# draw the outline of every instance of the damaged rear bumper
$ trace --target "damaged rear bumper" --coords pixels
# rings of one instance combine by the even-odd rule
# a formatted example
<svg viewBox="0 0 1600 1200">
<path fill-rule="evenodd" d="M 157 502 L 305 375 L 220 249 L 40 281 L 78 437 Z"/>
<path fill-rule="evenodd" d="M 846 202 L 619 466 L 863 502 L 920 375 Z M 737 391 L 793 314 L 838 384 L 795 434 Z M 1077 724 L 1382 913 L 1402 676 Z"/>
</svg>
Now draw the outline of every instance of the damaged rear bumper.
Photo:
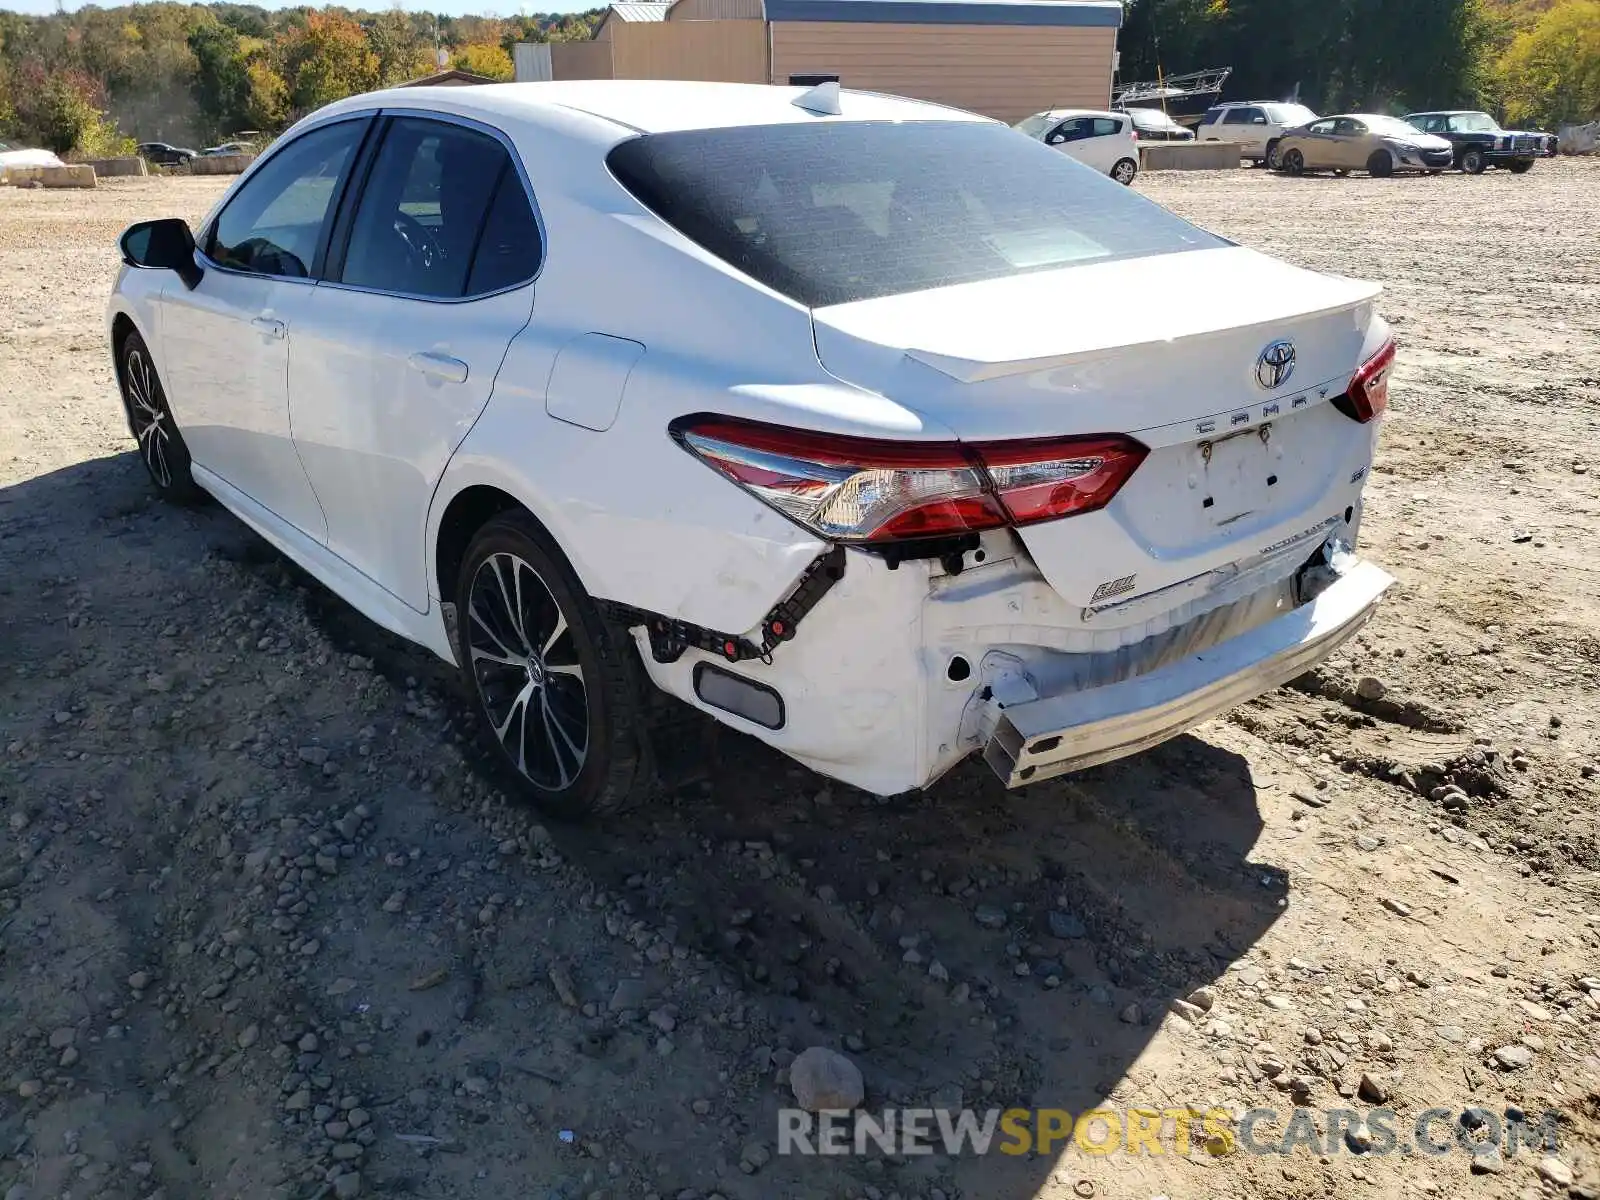
<svg viewBox="0 0 1600 1200">
<path fill-rule="evenodd" d="M 1355 562 L 1309 602 L 1252 630 L 1143 675 L 1104 686 L 1006 704 L 996 698 L 993 731 L 985 746 L 984 759 L 1009 788 L 1034 783 L 1137 753 L 1292 680 L 1324 660 L 1366 624 L 1394 579 L 1371 563 Z"/>
</svg>

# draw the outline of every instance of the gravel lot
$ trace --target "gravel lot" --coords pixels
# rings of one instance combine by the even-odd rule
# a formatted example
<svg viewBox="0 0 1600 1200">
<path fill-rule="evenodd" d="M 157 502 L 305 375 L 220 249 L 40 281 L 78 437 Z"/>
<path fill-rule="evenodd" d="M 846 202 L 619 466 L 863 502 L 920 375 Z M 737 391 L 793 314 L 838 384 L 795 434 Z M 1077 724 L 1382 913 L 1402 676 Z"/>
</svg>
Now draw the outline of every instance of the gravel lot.
<svg viewBox="0 0 1600 1200">
<path fill-rule="evenodd" d="M 226 180 L 118 180 L 92 193 L 0 189 L 0 1033 L 0 1196 L 25 1197 L 517 1197 L 810 1198 L 1480 1196 L 1600 1196 L 1600 558 L 1600 245 L 1589 230 L 1600 161 L 1563 160 L 1518 177 L 1287 179 L 1255 171 L 1148 176 L 1141 190 L 1218 233 L 1321 269 L 1383 280 L 1402 350 L 1385 442 L 1371 488 L 1365 549 L 1403 584 L 1366 636 L 1323 672 L 1139 758 L 1009 796 L 975 763 L 925 795 L 882 802 L 812 776 L 750 741 L 724 736 L 710 783 L 601 829 L 543 825 L 478 756 L 462 697 L 444 666 L 374 630 L 215 506 L 180 512 L 152 503 L 117 404 L 101 323 L 120 228 L 147 215 L 201 216 Z M 1282 1137 L 1291 1107 L 1396 1109 L 1401 1143 L 1426 1108 L 1561 1113 L 1556 1157 L 1352 1153 L 1107 1155 L 778 1157 L 777 1121 L 794 1055 L 815 1044 L 843 1051 L 864 1071 L 869 1106 L 1276 1108 L 1256 1140 Z"/>
</svg>

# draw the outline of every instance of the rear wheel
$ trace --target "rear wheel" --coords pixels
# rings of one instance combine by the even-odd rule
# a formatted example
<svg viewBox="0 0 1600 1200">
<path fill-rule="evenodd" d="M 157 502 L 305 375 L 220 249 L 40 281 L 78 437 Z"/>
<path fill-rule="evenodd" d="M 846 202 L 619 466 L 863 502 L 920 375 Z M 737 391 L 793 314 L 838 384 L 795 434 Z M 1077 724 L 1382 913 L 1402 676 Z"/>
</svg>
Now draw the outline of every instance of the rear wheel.
<svg viewBox="0 0 1600 1200">
<path fill-rule="evenodd" d="M 190 455 L 173 417 L 147 345 L 138 331 L 129 331 L 118 346 L 117 361 L 118 377 L 130 432 L 136 441 L 141 459 L 159 495 L 170 502 L 187 504 L 201 495 L 192 477 Z"/>
<path fill-rule="evenodd" d="M 1372 177 L 1379 178 L 1388 178 L 1394 174 L 1394 160 L 1386 150 L 1380 150 L 1373 153 L 1367 162 L 1367 170 Z"/>
<path fill-rule="evenodd" d="M 1281 169 L 1291 175 L 1298 176 L 1303 174 L 1305 170 L 1305 163 L 1303 155 L 1299 149 L 1291 148 L 1281 156 Z"/>
<path fill-rule="evenodd" d="M 1534 165 L 1533 160 L 1519 160 L 1511 162 L 1507 168 L 1514 174 L 1522 174 L 1531 170 Z"/>
<path fill-rule="evenodd" d="M 626 632 L 606 621 L 548 535 L 527 515 L 515 512 L 489 522 L 472 538 L 456 583 L 458 655 L 464 677 L 498 754 L 516 772 L 539 807 L 566 818 L 583 818 L 624 809 L 643 797 L 651 777 L 643 740 L 642 698 L 645 686 L 637 656 Z"/>
<path fill-rule="evenodd" d="M 1486 156 L 1481 149 L 1474 147 L 1469 147 L 1460 154 L 1459 166 L 1463 172 L 1474 175 L 1482 174 L 1488 165 Z"/>
<path fill-rule="evenodd" d="M 1132 158 L 1125 158 L 1118 161 L 1112 169 L 1111 176 L 1115 181 L 1126 186 L 1131 185 L 1137 175 L 1137 164 Z"/>
</svg>

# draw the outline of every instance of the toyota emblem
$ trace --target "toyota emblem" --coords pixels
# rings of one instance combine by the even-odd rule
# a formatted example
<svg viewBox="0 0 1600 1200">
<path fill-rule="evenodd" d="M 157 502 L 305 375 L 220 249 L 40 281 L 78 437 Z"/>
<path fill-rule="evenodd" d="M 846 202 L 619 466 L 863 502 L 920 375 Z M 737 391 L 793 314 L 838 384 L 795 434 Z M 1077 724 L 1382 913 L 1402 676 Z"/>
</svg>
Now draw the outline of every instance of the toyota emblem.
<svg viewBox="0 0 1600 1200">
<path fill-rule="evenodd" d="M 1268 345 L 1258 357 L 1255 368 L 1256 380 L 1263 389 L 1271 391 L 1283 386 L 1293 374 L 1296 362 L 1296 351 L 1293 342 L 1288 340 L 1279 340 Z"/>
</svg>

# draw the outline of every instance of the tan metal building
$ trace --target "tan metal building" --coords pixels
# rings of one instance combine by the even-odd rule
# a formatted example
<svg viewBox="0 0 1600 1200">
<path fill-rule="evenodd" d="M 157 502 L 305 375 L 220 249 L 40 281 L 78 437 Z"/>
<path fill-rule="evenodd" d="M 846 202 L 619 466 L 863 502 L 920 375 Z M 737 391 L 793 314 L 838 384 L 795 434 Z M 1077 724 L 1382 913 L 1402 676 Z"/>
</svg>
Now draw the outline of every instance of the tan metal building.
<svg viewBox="0 0 1600 1200">
<path fill-rule="evenodd" d="M 517 46 L 516 79 L 662 78 L 791 84 L 837 80 L 845 87 L 907 95 L 971 110 L 1011 122 L 1051 107 L 1105 107 L 1110 100 L 1121 0 L 671 0 L 667 2 L 613 4 L 588 42 Z"/>
</svg>

